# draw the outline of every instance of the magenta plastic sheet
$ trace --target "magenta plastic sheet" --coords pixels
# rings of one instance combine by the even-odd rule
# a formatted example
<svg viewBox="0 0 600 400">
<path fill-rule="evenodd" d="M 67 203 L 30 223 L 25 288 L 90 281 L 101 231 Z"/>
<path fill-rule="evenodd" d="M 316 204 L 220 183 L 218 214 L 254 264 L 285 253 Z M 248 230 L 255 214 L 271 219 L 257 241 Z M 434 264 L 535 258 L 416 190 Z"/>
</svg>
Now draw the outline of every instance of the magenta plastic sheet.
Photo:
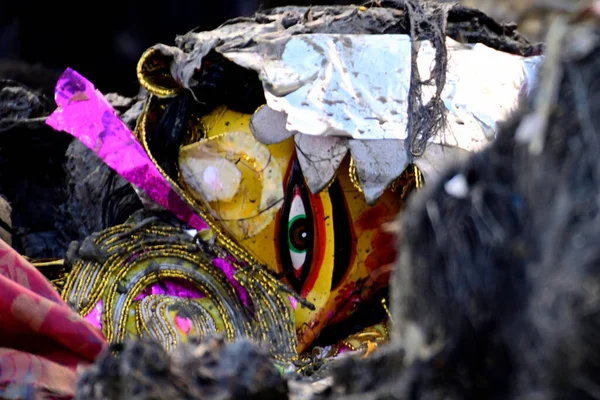
<svg viewBox="0 0 600 400">
<path fill-rule="evenodd" d="M 231 284 L 234 288 L 240 299 L 244 305 L 250 308 L 254 306 L 251 303 L 250 296 L 247 290 L 236 280 L 235 275 L 236 270 L 234 266 L 228 261 L 224 259 L 220 258 L 216 258 L 212 262 L 214 266 L 222 270 Z"/>
<path fill-rule="evenodd" d="M 195 285 L 190 282 L 178 279 L 175 279 L 165 279 L 147 286 L 142 292 L 137 295 L 134 301 L 138 301 L 150 295 L 160 295 L 183 298 L 193 299 L 204 298 L 206 295 L 199 290 Z"/>
<path fill-rule="evenodd" d="M 197 230 L 204 230 L 209 228 L 206 222 L 194 212 L 190 206 L 177 194 L 152 162 L 132 132 L 118 116 L 110 104 L 91 82 L 69 67 L 60 77 L 55 90 L 55 98 L 58 108 L 45 122 L 54 129 L 66 132 L 78 139 L 94 152 L 109 166 L 131 183 L 144 190 L 151 199 Z"/>
<path fill-rule="evenodd" d="M 94 326 L 101 330 L 102 328 L 102 321 L 103 305 L 103 301 L 99 300 L 94 307 L 86 317 L 85 315 L 85 319 Z"/>
</svg>

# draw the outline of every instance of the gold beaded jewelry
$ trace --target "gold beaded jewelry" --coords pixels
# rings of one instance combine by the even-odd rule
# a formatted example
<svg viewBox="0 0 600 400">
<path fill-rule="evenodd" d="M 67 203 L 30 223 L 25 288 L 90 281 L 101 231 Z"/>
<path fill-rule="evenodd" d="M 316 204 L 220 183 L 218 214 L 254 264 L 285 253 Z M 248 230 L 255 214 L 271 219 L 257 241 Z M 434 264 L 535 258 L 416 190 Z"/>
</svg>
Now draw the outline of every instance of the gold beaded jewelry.
<svg viewBox="0 0 600 400">
<path fill-rule="evenodd" d="M 182 89 L 173 78 L 169 72 L 169 64 L 167 60 L 161 57 L 159 53 L 154 49 L 150 49 L 143 54 L 138 63 L 136 69 L 138 80 L 142 86 L 152 94 L 162 97 L 175 97 Z"/>
<path fill-rule="evenodd" d="M 82 315 L 87 317 L 100 303 L 102 308 L 102 330 L 109 342 L 120 342 L 129 337 L 149 336 L 160 342 L 167 350 L 171 350 L 190 335 L 204 337 L 221 331 L 229 341 L 243 336 L 269 345 L 273 356 L 278 360 L 288 362 L 297 358 L 297 342 L 293 311 L 282 283 L 255 265 L 243 265 L 217 244 L 202 241 L 186 232 L 185 227 L 177 222 L 170 223 L 153 220 L 141 228 L 133 221 L 100 232 L 93 241 L 99 253 L 106 256 L 102 261 L 76 259 L 62 294 L 64 299 Z M 203 297 L 186 298 L 163 294 L 150 294 L 139 298 L 146 288 L 169 279 L 185 282 L 196 288 Z M 236 271 L 232 281 L 212 261 L 225 258 Z M 189 332 L 182 332 L 174 321 L 180 313 L 189 321 Z M 245 304 L 233 283 L 239 284 L 246 292 L 248 300 Z"/>
</svg>

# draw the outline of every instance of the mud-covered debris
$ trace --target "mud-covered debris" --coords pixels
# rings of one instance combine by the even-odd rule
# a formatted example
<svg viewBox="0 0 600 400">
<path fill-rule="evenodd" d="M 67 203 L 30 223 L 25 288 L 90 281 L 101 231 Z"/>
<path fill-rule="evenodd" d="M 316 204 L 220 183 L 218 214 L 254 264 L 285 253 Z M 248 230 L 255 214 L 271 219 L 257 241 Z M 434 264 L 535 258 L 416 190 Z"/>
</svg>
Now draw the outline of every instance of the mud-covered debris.
<svg viewBox="0 0 600 400">
<path fill-rule="evenodd" d="M 116 346 L 111 349 L 115 354 L 107 352 L 99 357 L 91 367 L 83 372 L 78 384 L 77 398 L 82 400 L 107 399 L 115 400 L 168 399 L 172 400 L 189 399 L 220 399 L 261 399 L 282 400 L 288 398 L 287 384 L 268 354 L 248 340 L 227 343 L 218 337 L 201 343 L 182 343 L 170 356 L 159 344 L 149 341 L 132 341 Z"/>
</svg>

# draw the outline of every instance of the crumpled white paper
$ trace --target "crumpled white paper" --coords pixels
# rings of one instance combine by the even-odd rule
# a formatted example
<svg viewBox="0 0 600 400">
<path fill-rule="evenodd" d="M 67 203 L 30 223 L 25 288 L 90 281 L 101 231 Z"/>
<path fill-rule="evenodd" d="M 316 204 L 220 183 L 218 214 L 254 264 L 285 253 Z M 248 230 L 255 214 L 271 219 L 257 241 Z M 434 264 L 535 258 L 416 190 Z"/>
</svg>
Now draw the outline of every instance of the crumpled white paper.
<svg viewBox="0 0 600 400">
<path fill-rule="evenodd" d="M 410 38 L 405 35 L 337 35 L 311 34 L 292 37 L 287 44 L 280 60 L 266 60 L 262 67 L 261 77 L 266 89 L 265 93 L 269 107 L 276 111 L 283 111 L 288 115 L 286 129 L 316 136 L 340 136 L 358 139 L 404 139 L 406 135 L 408 93 L 410 85 L 410 52 L 411 47 Z"/>
<path fill-rule="evenodd" d="M 411 72 L 411 41 L 408 35 L 363 35 L 301 34 L 269 46 L 263 42 L 260 53 L 224 53 L 234 61 L 258 71 L 263 84 L 268 105 L 258 113 L 266 120 L 255 126 L 254 133 L 263 142 L 270 137 L 285 138 L 296 134 L 296 145 L 302 145 L 302 168 L 310 189 L 317 192 L 328 184 L 333 169 L 342 161 L 332 156 L 330 167 L 309 164 L 312 158 L 324 163 L 323 154 L 333 153 L 343 156 L 345 147 L 351 152 L 357 166 L 362 166 L 358 176 L 368 202 L 373 203 L 410 162 L 415 162 L 422 170 L 427 181 L 434 179 L 447 163 L 462 159 L 470 152 L 481 150 L 495 138 L 498 123 L 506 119 L 533 87 L 541 56 L 526 58 L 498 51 L 481 44 L 462 44 L 447 37 L 448 67 L 442 98 L 448 111 L 446 129 L 433 135 L 423 155 L 415 159 L 407 153 L 408 98 Z M 430 77 L 435 58 L 435 51 L 430 42 L 421 42 L 417 62 L 421 78 L 424 82 Z M 422 87 L 422 100 L 425 104 L 434 94 L 436 89 L 433 83 Z M 362 142 L 366 151 L 357 151 L 356 141 Z M 339 139 L 324 147 L 326 137 Z M 392 146 L 388 140 L 398 140 L 398 146 Z"/>
<path fill-rule="evenodd" d="M 263 61 L 252 65 L 260 65 L 259 73 L 264 85 L 269 108 L 288 114 L 286 129 L 308 135 L 323 136 L 343 136 L 361 140 L 378 139 L 405 139 L 408 119 L 407 103 L 411 71 L 410 61 L 411 43 L 409 35 L 359 35 L 305 34 L 290 37 L 281 50 L 281 45 L 273 47 L 282 53 L 279 58 L 264 46 Z M 454 133 L 456 144 L 467 150 L 479 148 L 494 137 L 497 122 L 504 120 L 517 106 L 522 86 L 531 86 L 535 68 L 542 57 L 525 58 L 495 50 L 481 44 L 462 44 L 447 38 L 448 59 L 447 81 L 443 93 L 444 102 L 449 112 L 449 134 Z M 422 80 L 427 79 L 435 57 L 435 51 L 430 42 L 422 42 L 419 50 L 418 63 Z M 422 91 L 425 103 L 435 90 L 433 84 L 428 92 L 427 87 Z M 438 136 L 438 141 L 447 140 L 449 135 Z"/>
</svg>

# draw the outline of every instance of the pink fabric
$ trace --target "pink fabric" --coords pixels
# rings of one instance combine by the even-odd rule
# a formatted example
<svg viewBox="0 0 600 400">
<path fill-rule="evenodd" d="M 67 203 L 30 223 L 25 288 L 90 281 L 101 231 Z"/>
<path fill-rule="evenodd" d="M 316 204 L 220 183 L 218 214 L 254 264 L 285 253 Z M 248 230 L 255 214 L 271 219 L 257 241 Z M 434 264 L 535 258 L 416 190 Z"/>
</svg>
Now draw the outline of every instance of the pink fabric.
<svg viewBox="0 0 600 400">
<path fill-rule="evenodd" d="M 78 365 L 91 363 L 107 345 L 101 332 L 72 310 L 61 298 L 44 276 L 5 242 L 0 239 L 0 327 L 0 398 L 8 397 L 49 398 L 72 398 L 75 392 L 76 370 Z"/>
</svg>

